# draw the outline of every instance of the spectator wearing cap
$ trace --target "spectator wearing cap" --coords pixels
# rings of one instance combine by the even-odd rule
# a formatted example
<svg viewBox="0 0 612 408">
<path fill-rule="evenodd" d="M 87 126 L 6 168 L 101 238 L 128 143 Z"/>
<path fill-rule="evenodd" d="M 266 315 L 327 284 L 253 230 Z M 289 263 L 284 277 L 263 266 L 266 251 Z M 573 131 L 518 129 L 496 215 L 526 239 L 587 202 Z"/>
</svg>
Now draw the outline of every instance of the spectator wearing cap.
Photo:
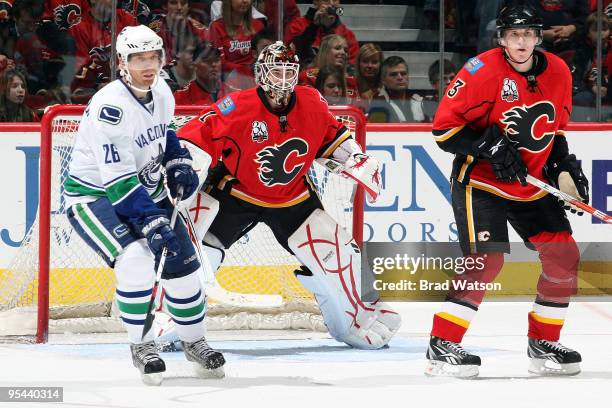
<svg viewBox="0 0 612 408">
<path fill-rule="evenodd" d="M 409 92 L 409 74 L 407 62 L 402 57 L 396 56 L 392 56 L 385 59 L 382 65 L 382 86 L 379 92 L 379 96 L 371 101 L 368 117 L 369 122 L 387 122 L 391 123 L 408 122 L 423 122 L 427 119 L 424 114 L 422 103 L 423 99 L 420 95 Z"/>
<path fill-rule="evenodd" d="M 297 18 L 289 24 L 285 31 L 285 42 L 294 46 L 301 63 L 307 66 L 313 61 L 315 55 L 321 44 L 323 38 L 331 34 L 336 34 L 342 36 L 346 40 L 348 48 L 348 64 L 355 65 L 359 50 L 359 46 L 356 38 L 354 34 L 346 25 L 341 22 L 339 14 L 340 6 L 340 0 L 313 0 L 313 3 L 304 16 Z"/>
<path fill-rule="evenodd" d="M 208 42 L 202 42 L 197 45 L 193 53 L 193 62 L 195 73 L 195 79 L 188 84 L 188 86 L 174 93 L 176 105 L 185 105 L 192 104 L 205 105 L 210 104 L 225 96 L 227 92 L 221 80 L 221 59 L 219 50 Z"/>
<path fill-rule="evenodd" d="M 429 81 L 434 91 L 431 95 L 426 96 L 423 101 L 423 109 L 425 116 L 432 121 L 439 104 L 439 93 L 440 83 L 439 79 L 440 69 L 440 60 L 436 60 L 429 66 L 428 73 Z M 450 60 L 444 58 L 444 67 L 443 82 L 444 80 L 443 88 L 446 89 L 457 74 L 457 68 Z"/>
</svg>

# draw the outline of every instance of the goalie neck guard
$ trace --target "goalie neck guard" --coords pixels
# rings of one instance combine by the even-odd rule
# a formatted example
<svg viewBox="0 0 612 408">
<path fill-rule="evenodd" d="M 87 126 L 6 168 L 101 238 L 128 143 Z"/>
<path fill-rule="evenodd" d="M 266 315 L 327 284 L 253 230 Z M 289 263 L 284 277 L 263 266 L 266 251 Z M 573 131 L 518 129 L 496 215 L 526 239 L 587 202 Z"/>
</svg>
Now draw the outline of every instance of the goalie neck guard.
<svg viewBox="0 0 612 408">
<path fill-rule="evenodd" d="M 128 26 L 123 29 L 117 37 L 116 44 L 117 55 L 121 62 L 120 75 L 130 87 L 142 92 L 147 92 L 151 89 L 140 89 L 132 84 L 132 78 L 128 67 L 129 57 L 134 54 L 151 51 L 158 51 L 160 54 L 160 63 L 158 72 L 155 81 L 152 87 L 156 84 L 160 77 L 162 67 L 165 61 L 165 54 L 163 46 L 163 40 L 151 29 L 143 25 L 137 26 Z"/>
<path fill-rule="evenodd" d="M 263 49 L 258 58 L 255 65 L 255 81 L 270 98 L 278 105 L 282 107 L 286 106 L 298 80 L 299 66 L 299 61 L 295 53 L 279 40 Z"/>
</svg>

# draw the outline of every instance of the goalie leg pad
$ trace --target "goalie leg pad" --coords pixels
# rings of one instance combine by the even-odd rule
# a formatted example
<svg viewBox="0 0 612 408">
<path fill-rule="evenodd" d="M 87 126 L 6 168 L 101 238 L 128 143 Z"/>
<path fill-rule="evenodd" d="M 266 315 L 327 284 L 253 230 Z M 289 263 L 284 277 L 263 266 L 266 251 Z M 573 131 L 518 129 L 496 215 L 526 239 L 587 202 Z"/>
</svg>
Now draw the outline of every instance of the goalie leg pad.
<svg viewBox="0 0 612 408">
<path fill-rule="evenodd" d="M 398 329 L 401 323 L 400 317 L 387 305 L 379 300 L 372 302 L 362 300 L 361 285 L 361 256 L 359 248 L 347 232 L 343 229 L 324 210 L 316 209 L 291 236 L 288 241 L 289 246 L 299 260 L 308 269 L 296 274 L 297 279 L 310 291 L 314 294 L 330 334 L 336 339 L 357 348 L 376 349 L 385 346 Z"/>
<path fill-rule="evenodd" d="M 198 241 L 202 241 L 219 211 L 219 201 L 208 194 L 200 190 L 190 206 L 186 209 L 181 210 L 188 213 L 193 225 L 194 233 Z"/>
</svg>

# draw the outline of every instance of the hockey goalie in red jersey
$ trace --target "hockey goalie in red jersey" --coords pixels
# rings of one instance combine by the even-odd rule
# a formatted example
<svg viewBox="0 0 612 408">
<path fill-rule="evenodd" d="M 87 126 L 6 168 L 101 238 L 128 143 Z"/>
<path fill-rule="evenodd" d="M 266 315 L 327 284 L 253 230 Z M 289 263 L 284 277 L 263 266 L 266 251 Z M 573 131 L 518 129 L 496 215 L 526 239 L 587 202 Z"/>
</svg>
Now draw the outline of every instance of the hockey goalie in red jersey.
<svg viewBox="0 0 612 408">
<path fill-rule="evenodd" d="M 219 252 L 228 248 L 258 222 L 263 222 L 272 230 L 277 241 L 288 251 L 295 255 L 302 265 L 295 273 L 299 281 L 314 294 L 330 334 L 337 340 L 358 348 L 375 349 L 385 346 L 400 326 L 400 316 L 382 301 L 364 301 L 361 292 L 361 254 L 352 237 L 325 212 L 317 195 L 310 187 L 307 178 L 308 170 L 316 158 L 332 159 L 343 167 L 346 175 L 364 186 L 374 200 L 380 191 L 379 164 L 375 159 L 365 154 L 346 128 L 330 112 L 324 99 L 314 88 L 297 86 L 299 66 L 297 56 L 281 42 L 277 42 L 265 48 L 258 57 L 255 67 L 257 87 L 230 94 L 181 128 L 178 134 L 199 155 L 209 155 L 211 161 L 207 192 L 201 192 L 201 200 L 216 200 L 219 210 L 211 222 L 211 216 L 199 219 L 196 229 L 214 269 L 220 262 Z"/>
<path fill-rule="evenodd" d="M 563 131 L 570 117 L 572 97 L 572 79 L 566 64 L 555 55 L 534 49 L 542 40 L 542 21 L 530 6 L 510 6 L 501 10 L 497 20 L 497 35 L 499 47 L 470 59 L 449 86 L 436 114 L 433 125 L 434 138 L 440 148 L 455 155 L 452 173 L 452 204 L 462 250 L 466 258 L 486 255 L 484 268 L 471 270 L 455 277 L 455 281 L 492 282 L 503 266 L 505 253 L 510 253 L 507 221 L 530 248 L 538 251 L 543 270 L 537 285 L 537 297 L 528 318 L 528 343 L 529 371 L 538 374 L 577 374 L 580 370 L 581 355 L 558 342 L 571 295 L 575 293 L 579 255 L 564 208 L 554 197 L 525 182 L 527 174 L 553 184 L 566 193 L 588 202 L 588 183 L 575 156 L 570 154 Z M 426 374 L 476 377 L 481 362 L 478 356 L 467 353 L 460 344 L 485 295 L 484 290 L 451 290 L 440 312 L 435 314 L 427 356 L 428 362 Z"/>
</svg>

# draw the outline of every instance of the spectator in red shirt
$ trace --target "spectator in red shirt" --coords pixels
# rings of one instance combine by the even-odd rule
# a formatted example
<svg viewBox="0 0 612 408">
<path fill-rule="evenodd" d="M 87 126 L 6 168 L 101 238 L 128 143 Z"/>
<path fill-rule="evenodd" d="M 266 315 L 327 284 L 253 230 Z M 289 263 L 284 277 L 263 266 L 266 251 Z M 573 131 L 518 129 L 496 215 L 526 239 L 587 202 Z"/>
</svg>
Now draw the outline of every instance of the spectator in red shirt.
<svg viewBox="0 0 612 408">
<path fill-rule="evenodd" d="M 195 80 L 191 81 L 188 86 L 174 93 L 176 105 L 208 105 L 225 96 L 226 92 L 221 81 L 221 59 L 219 50 L 207 42 L 202 42 L 197 45 L 193 54 L 193 62 L 195 69 Z"/>
<path fill-rule="evenodd" d="M 112 0 L 89 0 L 90 8 L 87 14 L 83 15 L 80 23 L 71 27 L 68 32 L 75 41 L 76 47 L 76 63 L 77 71 L 71 86 L 73 103 L 84 103 L 99 89 L 110 80 L 110 60 L 111 34 Z M 117 33 L 121 31 L 124 27 L 137 24 L 137 19 L 128 12 L 122 9 L 116 9 Z"/>
<path fill-rule="evenodd" d="M 265 27 L 261 20 L 253 20 L 251 12 L 251 0 L 223 0 L 222 7 L 222 18 L 214 21 L 210 27 L 210 42 L 221 51 L 222 72 L 224 80 L 230 82 L 234 88 L 243 89 L 253 84 L 253 76 L 252 65 L 256 59 L 251 44 L 254 36 Z"/>
<path fill-rule="evenodd" d="M 332 66 L 343 71 L 344 76 L 346 80 L 346 95 L 351 101 L 359 98 L 359 93 L 357 89 L 357 83 L 356 78 L 347 72 L 348 45 L 344 37 L 337 34 L 332 34 L 327 36 L 322 40 L 318 54 L 317 54 L 312 67 L 301 71 L 299 75 L 299 80 L 300 84 L 307 85 L 315 87 L 315 82 L 320 70 L 327 66 Z"/>
<path fill-rule="evenodd" d="M 294 46 L 302 64 L 307 65 L 311 63 L 320 45 L 323 38 L 331 34 L 337 34 L 344 37 L 348 45 L 349 63 L 355 65 L 359 48 L 358 42 L 353 32 L 345 25 L 341 22 L 337 11 L 340 6 L 340 0 L 313 0 L 313 5 L 304 16 L 297 18 L 289 25 L 285 31 L 285 42 Z"/>
<path fill-rule="evenodd" d="M 14 69 L 10 69 L 4 71 L 0 76 L 0 122 L 35 122 L 39 120 L 37 116 L 31 109 L 26 106 L 25 101 L 27 94 L 27 86 L 25 76 L 19 71 Z"/>
<path fill-rule="evenodd" d="M 166 64 L 170 64 L 175 59 L 181 51 L 196 39 L 203 41 L 207 40 L 208 36 L 208 32 L 207 28 L 195 19 L 189 16 L 190 10 L 190 0 L 166 0 L 163 7 L 163 13 L 159 14 L 154 14 L 148 26 L 163 39 L 164 47 L 166 58 Z"/>
</svg>

